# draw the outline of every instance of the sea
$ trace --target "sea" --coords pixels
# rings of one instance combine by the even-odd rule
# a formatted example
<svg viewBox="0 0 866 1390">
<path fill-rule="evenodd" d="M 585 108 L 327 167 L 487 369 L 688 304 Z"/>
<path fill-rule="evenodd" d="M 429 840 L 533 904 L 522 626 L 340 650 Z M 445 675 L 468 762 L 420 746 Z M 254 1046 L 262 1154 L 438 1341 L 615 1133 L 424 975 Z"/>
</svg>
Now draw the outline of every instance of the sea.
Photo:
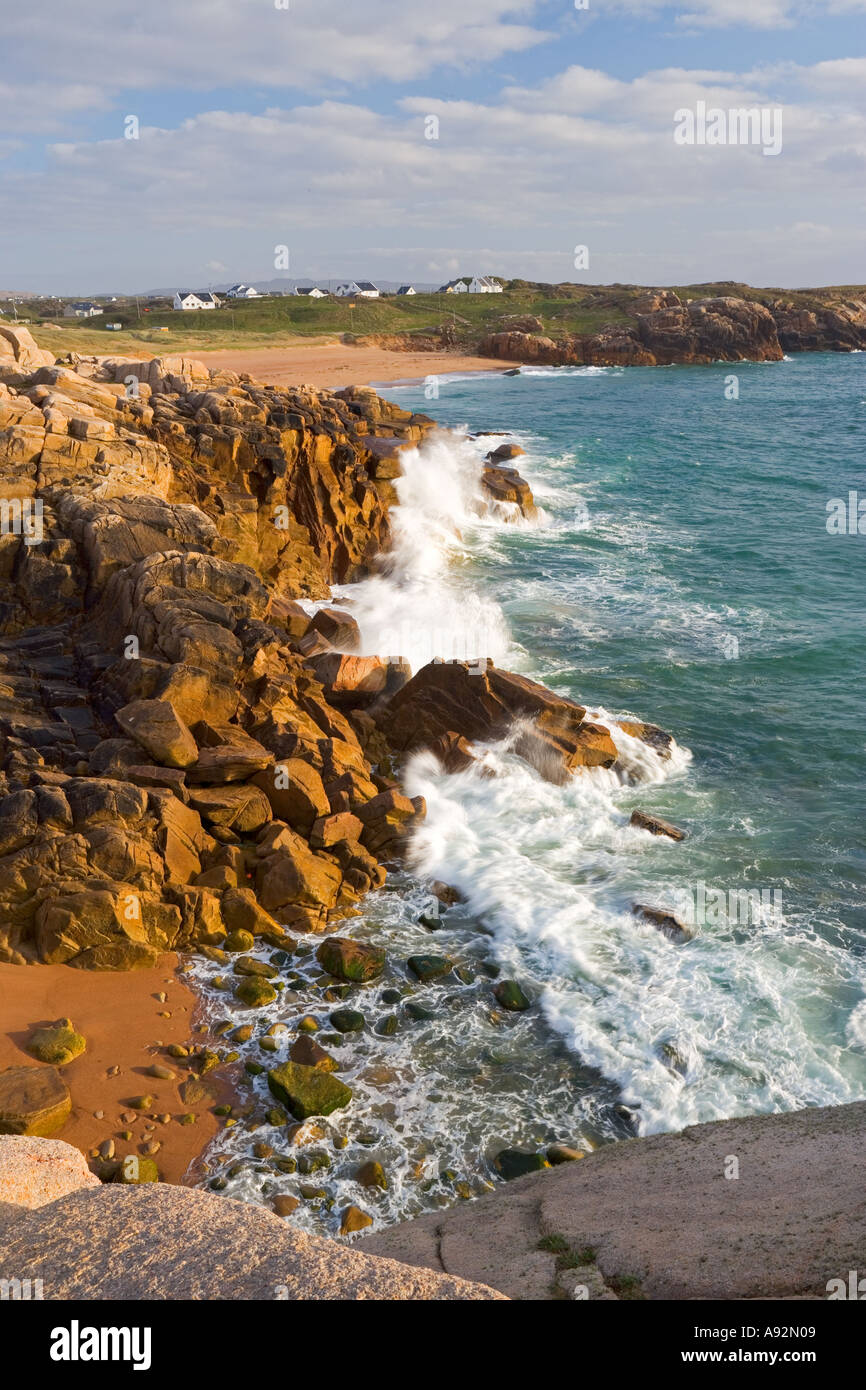
<svg viewBox="0 0 866 1390">
<path fill-rule="evenodd" d="M 776 363 L 646 368 L 523 368 L 519 374 L 437 375 L 380 390 L 405 408 L 431 415 L 442 428 L 403 456 L 392 548 L 375 575 L 333 593 L 359 620 L 365 652 L 406 657 L 416 671 L 429 660 L 490 659 L 578 701 L 611 732 L 620 754 L 615 768 L 579 772 L 562 786 L 546 781 L 502 740 L 476 748 L 478 763 L 448 776 L 429 753 L 414 754 L 403 773 L 408 794 L 425 796 L 428 815 L 413 837 L 407 862 L 349 924 L 351 932 L 388 950 L 384 977 L 345 1002 L 365 1014 L 363 1032 L 334 1034 L 311 937 L 284 970 L 286 987 L 260 1024 L 286 1023 L 279 1045 L 285 1055 L 299 1017 L 312 1013 L 355 1098 L 295 1144 L 262 1118 L 269 1105 L 265 1074 L 249 1079 L 249 1109 L 210 1146 L 206 1181 L 235 1197 L 268 1204 L 278 1192 L 298 1197 L 293 1223 L 334 1236 L 347 1205 L 358 1204 L 379 1227 L 480 1195 L 502 1181 L 494 1160 L 504 1147 L 539 1153 L 556 1141 L 586 1153 L 604 1144 L 724 1118 L 866 1099 L 866 353 L 802 355 Z M 531 486 L 539 514 L 529 521 L 489 501 L 479 483 L 485 455 L 506 442 L 525 451 L 513 463 Z M 193 966 L 212 1021 L 233 1017 L 211 961 Z M 451 975 L 421 986 L 406 965 L 409 955 L 433 952 L 455 961 Z M 517 979 L 532 1002 L 524 1013 L 502 1010 L 492 993 L 497 979 Z M 638 903 L 676 914 L 692 936 L 679 942 L 633 910 Z M 629 824 L 633 810 L 669 820 L 687 834 L 678 842 Z M 669 748 L 650 746 L 619 726 L 645 720 L 674 736 Z M 457 887 L 464 901 L 436 915 L 431 879 Z M 362 1187 L 356 1176 L 370 1159 L 382 1163 L 387 1187 Z M 271 1066 L 255 1038 L 238 1050 Z"/>
</svg>

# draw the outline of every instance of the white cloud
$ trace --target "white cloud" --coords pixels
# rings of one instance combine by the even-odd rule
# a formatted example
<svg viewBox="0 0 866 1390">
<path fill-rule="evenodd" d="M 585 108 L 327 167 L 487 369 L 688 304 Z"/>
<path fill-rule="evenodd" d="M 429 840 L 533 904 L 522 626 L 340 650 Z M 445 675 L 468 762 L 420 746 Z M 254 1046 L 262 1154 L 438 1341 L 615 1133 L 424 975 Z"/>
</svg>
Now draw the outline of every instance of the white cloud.
<svg viewBox="0 0 866 1390">
<path fill-rule="evenodd" d="M 601 11 L 625 10 L 645 17 L 667 11 L 674 12 L 678 26 L 694 28 L 711 28 L 743 27 L 770 30 L 790 27 L 802 18 L 811 19 L 825 15 L 833 16 L 866 11 L 866 0 L 592 0 Z"/>
<path fill-rule="evenodd" d="M 238 87 L 344 91 L 353 85 L 408 83 L 443 65 L 465 71 L 509 54 L 522 52 L 549 37 L 530 22 L 541 0 L 360 0 L 291 0 L 288 9 L 277 9 L 272 0 L 149 0 L 145 6 L 124 6 L 108 11 L 104 0 L 78 0 L 74 6 L 49 0 L 48 6 L 19 5 L 8 9 L 3 20 L 4 71 L 13 74 L 9 115 L 42 121 L 88 107 L 101 110 L 120 91 L 208 90 Z M 0 85 L 0 116 L 3 109 L 3 89 Z"/>
<path fill-rule="evenodd" d="M 65 142 L 52 148 L 47 172 L 8 170 L 0 249 L 26 251 L 29 276 L 52 289 L 51 276 L 66 273 L 65 287 L 83 293 L 212 278 L 215 261 L 238 279 L 271 278 L 274 245 L 290 245 L 293 275 L 377 274 L 428 279 L 461 269 L 459 247 L 488 248 L 487 272 L 574 279 L 571 248 L 581 242 L 591 246 L 590 280 L 702 277 L 778 281 L 781 264 L 800 282 L 863 278 L 856 252 L 863 218 L 866 116 L 852 89 L 857 70 L 841 62 L 746 73 L 668 69 L 643 74 L 630 83 L 576 66 L 534 87 L 508 88 L 497 101 L 404 98 L 396 114 L 381 114 L 360 103 L 328 100 L 255 114 L 210 110 L 169 129 L 143 127 L 139 141 Z M 725 107 L 775 102 L 791 90 L 798 99 L 784 101 L 784 153 L 769 161 L 757 147 L 678 147 L 673 140 L 673 112 L 700 99 Z M 424 116 L 438 115 L 440 139 L 424 139 Z M 818 209 L 831 238 L 805 229 Z M 791 230 L 783 248 L 773 242 L 780 225 Z"/>
</svg>

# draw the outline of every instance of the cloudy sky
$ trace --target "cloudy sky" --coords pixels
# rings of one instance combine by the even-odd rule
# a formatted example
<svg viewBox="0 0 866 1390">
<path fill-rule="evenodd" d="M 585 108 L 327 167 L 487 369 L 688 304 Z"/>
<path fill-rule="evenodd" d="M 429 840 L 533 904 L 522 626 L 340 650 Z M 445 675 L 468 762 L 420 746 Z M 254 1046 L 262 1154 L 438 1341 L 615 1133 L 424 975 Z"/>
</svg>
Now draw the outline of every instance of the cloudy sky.
<svg viewBox="0 0 866 1390">
<path fill-rule="evenodd" d="M 866 0 L 589 0 L 585 9 L 568 0 L 155 0 L 130 8 L 99 0 L 47 0 L 6 9 L 0 70 L 0 288 L 84 294 L 274 278 L 274 247 L 289 246 L 291 276 L 317 278 L 345 276 L 435 281 L 471 271 L 538 279 L 665 284 L 721 278 L 784 286 L 866 282 Z M 680 145 L 674 141 L 674 113 L 701 103 L 723 110 L 755 106 L 783 110 L 783 149 L 767 158 L 759 145 Z M 589 269 L 573 268 L 577 245 L 589 247 Z"/>
</svg>

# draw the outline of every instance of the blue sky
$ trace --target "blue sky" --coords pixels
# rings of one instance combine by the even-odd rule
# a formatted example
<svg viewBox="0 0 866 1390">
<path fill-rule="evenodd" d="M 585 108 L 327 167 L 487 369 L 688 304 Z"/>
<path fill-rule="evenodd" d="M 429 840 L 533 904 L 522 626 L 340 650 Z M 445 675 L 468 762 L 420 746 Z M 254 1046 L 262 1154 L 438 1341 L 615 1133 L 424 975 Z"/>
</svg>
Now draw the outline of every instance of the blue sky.
<svg viewBox="0 0 866 1390">
<path fill-rule="evenodd" d="M 119 10 L 101 0 L 49 1 L 4 19 L 4 60 L 0 86 L 0 169 L 4 206 L 0 230 L 0 288 L 84 294 L 274 276 L 274 246 L 290 246 L 292 275 L 322 279 L 346 275 L 429 281 L 475 271 L 534 278 L 665 283 L 724 278 L 788 285 L 861 281 L 866 149 L 866 0 L 688 0 L 672 6 L 649 0 L 590 0 L 586 11 L 565 0 L 291 0 L 288 10 L 266 0 L 154 0 L 142 12 Z M 782 108 L 785 138 L 779 158 L 767 158 L 758 146 L 676 147 L 673 115 L 701 101 L 719 108 Z M 123 119 L 133 113 L 140 123 L 139 140 L 124 140 Z M 574 270 L 575 245 L 590 247 L 589 270 Z M 439 120 L 438 140 L 425 139 L 425 118 Z"/>
</svg>

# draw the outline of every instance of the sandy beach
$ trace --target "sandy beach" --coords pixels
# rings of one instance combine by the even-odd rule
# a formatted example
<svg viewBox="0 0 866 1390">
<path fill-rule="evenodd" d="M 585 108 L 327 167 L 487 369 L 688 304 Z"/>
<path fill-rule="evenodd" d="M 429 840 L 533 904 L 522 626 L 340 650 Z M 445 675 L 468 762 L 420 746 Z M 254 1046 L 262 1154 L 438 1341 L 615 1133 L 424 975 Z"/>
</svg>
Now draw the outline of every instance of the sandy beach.
<svg viewBox="0 0 866 1390">
<path fill-rule="evenodd" d="M 153 969 L 121 973 L 84 971 L 61 965 L 0 965 L 0 996 L 3 1000 L 3 1030 L 0 1034 L 0 1068 L 41 1064 L 25 1050 L 34 1029 L 68 1016 L 87 1041 L 86 1052 L 60 1069 L 72 1095 L 72 1115 L 55 1137 L 75 1145 L 86 1154 L 107 1139 L 114 1139 L 117 1157 L 141 1153 L 141 1145 L 153 1137 L 162 1145 L 155 1157 L 164 1181 L 179 1183 L 216 1132 L 219 1122 L 211 1112 L 213 1098 L 197 1103 L 182 1101 L 177 1088 L 183 1074 L 177 1070 L 177 1081 L 155 1079 L 145 1073 L 155 1063 L 174 1070 L 179 1065 L 162 1050 L 172 1043 L 187 1044 L 193 1034 L 198 999 L 177 973 L 177 956 L 167 954 Z M 152 1094 L 154 1104 L 131 1121 L 120 1121 L 129 1097 Z M 170 1114 L 169 1123 L 156 1122 L 152 1132 L 145 1129 L 154 1114 Z M 198 1115 L 194 1124 L 180 1124 L 179 1117 L 189 1112 Z M 134 1136 L 126 1142 L 118 1136 L 127 1129 Z M 114 1076 L 108 1074 L 113 1067 L 121 1068 Z"/>
<path fill-rule="evenodd" d="M 401 351 L 374 346 L 354 347 L 333 340 L 294 344 L 278 348 L 233 349 L 218 351 L 189 351 L 188 355 L 211 366 L 247 373 L 255 379 L 279 386 L 304 384 L 316 387 L 338 389 L 345 386 L 423 378 L 431 374 L 489 371 L 504 372 L 514 365 L 500 360 L 455 354 Z"/>
</svg>

